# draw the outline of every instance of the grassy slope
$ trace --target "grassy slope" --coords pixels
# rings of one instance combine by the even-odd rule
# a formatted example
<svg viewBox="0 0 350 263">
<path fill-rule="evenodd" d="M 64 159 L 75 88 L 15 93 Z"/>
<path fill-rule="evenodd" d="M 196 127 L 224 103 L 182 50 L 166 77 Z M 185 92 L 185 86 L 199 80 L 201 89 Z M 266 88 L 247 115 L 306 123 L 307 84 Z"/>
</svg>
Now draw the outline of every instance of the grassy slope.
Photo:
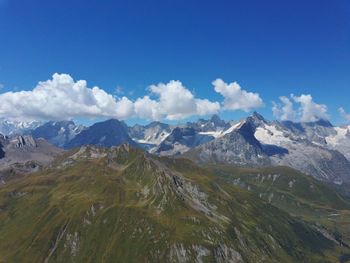
<svg viewBox="0 0 350 263">
<path fill-rule="evenodd" d="M 7 186 L 0 188 L 0 262 L 177 262 L 184 259 L 190 262 L 202 262 L 229 262 L 227 257 L 236 258 L 238 263 L 240 257 L 246 262 L 336 262 L 338 247 L 301 221 L 291 217 L 286 213 L 258 199 L 253 194 L 234 186 L 185 160 L 154 159 L 137 150 L 119 149 L 110 151 L 108 156 L 88 158 L 96 154 L 96 150 L 83 158 L 72 159 L 72 152 L 61 158 L 50 168 L 39 173 L 9 182 Z M 183 185 L 177 186 L 174 178 L 178 178 Z M 107 150 L 98 150 L 99 154 Z"/>
<path fill-rule="evenodd" d="M 216 174 L 224 178 L 233 184 L 249 190 L 268 202 L 292 215 L 299 217 L 306 221 L 321 225 L 327 229 L 332 233 L 337 232 L 341 233 L 345 242 L 350 243 L 350 203 L 337 193 L 333 188 L 322 182 L 318 181 L 311 177 L 287 167 L 275 167 L 255 169 L 248 169 L 229 166 L 211 166 L 210 169 Z"/>
</svg>

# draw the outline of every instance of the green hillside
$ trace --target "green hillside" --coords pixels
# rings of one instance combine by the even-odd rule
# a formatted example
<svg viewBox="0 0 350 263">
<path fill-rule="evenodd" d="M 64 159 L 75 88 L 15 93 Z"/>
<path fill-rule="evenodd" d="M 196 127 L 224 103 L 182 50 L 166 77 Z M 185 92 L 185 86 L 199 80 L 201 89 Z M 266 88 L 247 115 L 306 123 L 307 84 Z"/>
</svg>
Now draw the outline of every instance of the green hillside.
<svg viewBox="0 0 350 263">
<path fill-rule="evenodd" d="M 344 249 L 323 235 L 312 226 L 267 203 L 248 191 L 227 182 L 228 177 L 219 177 L 183 159 L 156 158 L 136 149 L 124 145 L 117 148 L 105 149 L 93 147 L 85 147 L 68 153 L 58 159 L 49 167 L 40 172 L 8 181 L 6 185 L 0 188 L 0 262 L 211 262 L 337 262 Z M 347 209 L 347 203 L 339 203 L 338 209 Z M 330 202 L 336 197 L 329 197 Z"/>
<path fill-rule="evenodd" d="M 271 204 L 287 212 L 292 215 L 314 224 L 334 235 L 339 237 L 340 233 L 342 237 L 341 240 L 346 243 L 350 244 L 350 203 L 341 196 L 330 186 L 313 178 L 288 167 L 274 167 L 255 169 L 248 169 L 229 166 L 220 166 L 216 165 L 209 168 L 217 175 L 219 175 L 232 185 L 235 185 L 254 193 L 262 199 Z"/>
</svg>

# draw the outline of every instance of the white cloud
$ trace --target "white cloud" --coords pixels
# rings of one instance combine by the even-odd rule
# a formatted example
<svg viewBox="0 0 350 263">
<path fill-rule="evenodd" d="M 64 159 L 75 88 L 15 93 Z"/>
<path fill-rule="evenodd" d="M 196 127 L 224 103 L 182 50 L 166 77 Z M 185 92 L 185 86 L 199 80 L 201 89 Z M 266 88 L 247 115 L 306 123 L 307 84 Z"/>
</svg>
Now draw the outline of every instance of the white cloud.
<svg viewBox="0 0 350 263">
<path fill-rule="evenodd" d="M 217 102 L 212 102 L 206 99 L 198 99 L 179 81 L 171 81 L 166 84 L 161 83 L 157 85 L 152 85 L 149 89 L 155 99 L 145 96 L 132 101 L 126 97 L 118 98 L 97 87 L 89 88 L 85 80 L 74 81 L 70 75 L 66 74 L 59 74 L 55 73 L 50 80 L 39 82 L 37 86 L 31 91 L 8 92 L 0 94 L 0 117 L 11 119 L 38 120 L 50 120 L 69 119 L 77 117 L 103 117 L 123 119 L 131 118 L 135 117 L 155 120 L 159 120 L 164 118 L 172 120 L 181 119 L 196 115 L 204 115 L 216 113 L 220 110 L 220 104 Z"/>
<path fill-rule="evenodd" d="M 283 105 L 282 106 L 273 102 L 273 108 L 272 106 L 273 115 L 280 119 L 284 121 L 287 120 L 296 120 L 296 115 L 297 115 L 293 107 L 293 102 L 288 98 L 284 96 L 279 97 L 279 98 Z"/>
<path fill-rule="evenodd" d="M 350 122 L 350 114 L 347 113 L 343 107 L 340 107 L 338 110 L 340 114 L 342 117 L 343 118 L 348 122 Z"/>
<path fill-rule="evenodd" d="M 303 94 L 299 96 L 292 95 L 291 93 L 290 98 L 283 96 L 279 98 L 281 102 L 280 104 L 274 103 L 272 109 L 274 116 L 282 120 L 287 120 L 299 122 L 313 122 L 322 119 L 328 120 L 329 116 L 327 112 L 327 106 L 323 104 L 318 104 L 314 102 L 312 97 L 309 93 L 308 95 Z M 298 109 L 294 110 L 294 105 L 296 105 Z"/>
<path fill-rule="evenodd" d="M 138 115 L 148 119 L 160 119 L 165 118 L 171 120 L 183 119 L 195 115 L 204 115 L 217 113 L 220 109 L 220 104 L 217 102 L 212 102 L 206 99 L 201 99 L 195 98 L 193 94 L 179 81 L 173 80 L 166 84 L 160 83 L 157 85 L 152 85 L 148 88 L 152 94 L 159 98 L 157 101 L 150 99 L 148 95 L 135 101 L 135 110 Z"/>
<path fill-rule="evenodd" d="M 222 79 L 217 79 L 211 83 L 215 86 L 214 87 L 215 91 L 219 93 L 224 97 L 224 101 L 223 105 L 225 109 L 234 110 L 239 110 L 248 111 L 254 108 L 257 108 L 263 106 L 263 101 L 260 97 L 258 93 L 247 92 L 246 90 L 243 90 L 237 82 L 229 83 L 230 84 L 225 83 Z"/>
<path fill-rule="evenodd" d="M 55 73 L 51 80 L 40 82 L 32 91 L 7 92 L 0 95 L 0 116 L 8 118 L 19 119 L 68 119 L 74 117 L 114 117 L 123 119 L 129 116 L 132 112 L 132 102 L 125 97 L 116 100 L 114 97 L 98 87 L 88 88 L 86 81 L 82 80 L 75 82 L 69 75 Z"/>
<path fill-rule="evenodd" d="M 327 113 L 327 106 L 323 104 L 318 104 L 314 102 L 312 97 L 310 94 L 306 95 L 302 94 L 301 96 L 296 96 L 292 95 L 292 99 L 293 98 L 295 102 L 300 104 L 300 116 L 301 116 L 300 120 L 304 122 L 311 122 L 316 121 L 320 119 L 329 119 L 329 117 Z"/>
<path fill-rule="evenodd" d="M 163 118 L 163 114 L 161 113 L 161 109 L 159 104 L 160 103 L 156 101 L 151 99 L 150 98 L 149 96 L 145 96 L 142 98 L 140 98 L 136 100 L 134 104 L 136 116 L 137 116 L 142 119 L 157 120 L 159 120 Z"/>
<path fill-rule="evenodd" d="M 4 88 L 4 84 L 0 83 L 0 90 Z"/>
</svg>

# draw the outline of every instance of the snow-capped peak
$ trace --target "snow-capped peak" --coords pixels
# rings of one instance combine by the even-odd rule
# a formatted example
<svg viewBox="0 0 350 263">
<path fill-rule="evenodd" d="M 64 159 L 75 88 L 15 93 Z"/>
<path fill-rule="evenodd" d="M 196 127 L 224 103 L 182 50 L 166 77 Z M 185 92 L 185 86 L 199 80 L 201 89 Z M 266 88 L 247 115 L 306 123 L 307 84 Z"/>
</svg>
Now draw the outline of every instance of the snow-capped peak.
<svg viewBox="0 0 350 263">
<path fill-rule="evenodd" d="M 40 126 L 42 123 L 38 121 L 24 121 L 8 120 L 4 118 L 0 118 L 0 133 L 4 134 L 5 135 L 21 135 L 26 133 Z"/>
</svg>

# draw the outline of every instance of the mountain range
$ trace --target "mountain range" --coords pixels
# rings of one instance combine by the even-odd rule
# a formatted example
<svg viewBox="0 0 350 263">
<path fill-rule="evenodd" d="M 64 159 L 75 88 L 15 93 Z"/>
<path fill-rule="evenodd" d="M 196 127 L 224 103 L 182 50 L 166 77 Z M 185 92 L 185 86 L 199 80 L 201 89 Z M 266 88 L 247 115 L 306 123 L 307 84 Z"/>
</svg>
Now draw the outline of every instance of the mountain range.
<svg viewBox="0 0 350 263">
<path fill-rule="evenodd" d="M 34 129 L 42 125 L 43 123 L 39 121 L 24 121 L 8 120 L 4 118 L 0 118 L 0 134 L 7 135 L 22 135 L 32 131 Z"/>
<path fill-rule="evenodd" d="M 60 148 L 69 149 L 89 144 L 107 147 L 116 146 L 126 143 L 143 148 L 151 153 L 163 156 L 183 156 L 191 159 L 198 163 L 208 163 L 229 164 L 248 167 L 278 166 L 283 165 L 291 167 L 313 176 L 318 179 L 338 184 L 350 182 L 350 126 L 334 127 L 329 121 L 323 120 L 306 123 L 295 123 L 288 121 L 269 121 L 256 112 L 246 118 L 238 121 L 225 121 L 216 115 L 207 120 L 201 119 L 195 122 L 189 122 L 177 125 L 171 125 L 159 122 L 153 122 L 147 125 L 135 125 L 129 128 L 123 121 L 111 120 L 96 123 L 89 127 L 77 125 L 72 121 L 48 122 L 31 130 L 25 129 L 26 133 L 30 134 L 35 138 L 42 138 Z M 18 130 L 14 129 L 7 132 L 13 135 Z M 21 124 L 26 127 L 30 126 Z"/>
</svg>

